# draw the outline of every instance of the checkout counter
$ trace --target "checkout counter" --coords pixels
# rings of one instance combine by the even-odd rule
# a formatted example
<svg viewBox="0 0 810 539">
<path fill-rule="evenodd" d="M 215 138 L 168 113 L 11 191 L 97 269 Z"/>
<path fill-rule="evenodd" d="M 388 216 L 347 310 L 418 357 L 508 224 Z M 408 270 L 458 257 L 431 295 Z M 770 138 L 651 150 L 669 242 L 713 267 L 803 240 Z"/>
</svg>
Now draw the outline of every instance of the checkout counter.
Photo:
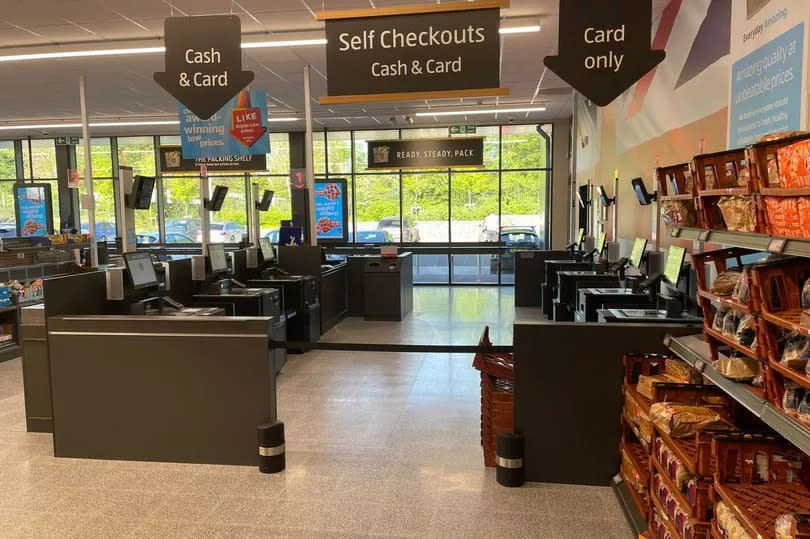
<svg viewBox="0 0 810 539">
<path fill-rule="evenodd" d="M 125 254 L 125 266 L 44 280 L 45 306 L 24 312 L 23 359 L 25 378 L 26 414 L 30 430 L 53 431 L 55 457 L 70 457 L 248 465 L 258 465 L 256 426 L 276 419 L 276 398 L 274 349 L 280 344 L 272 338 L 276 317 L 225 317 L 220 307 L 187 307 L 170 296 L 172 273 L 176 279 L 190 264 L 189 259 L 167 262 L 160 273 L 149 253 Z"/>
<path fill-rule="evenodd" d="M 553 320 L 558 321 L 575 321 L 575 315 L 578 295 L 580 289 L 595 286 L 618 286 L 620 282 L 617 274 L 601 273 L 594 271 L 558 271 L 557 297 L 553 299 Z"/>
<path fill-rule="evenodd" d="M 413 257 L 411 252 L 404 252 L 388 259 L 379 255 L 347 255 L 347 265 L 349 289 L 348 306 L 348 316 L 363 316 L 368 320 L 402 320 L 413 310 Z"/>
</svg>

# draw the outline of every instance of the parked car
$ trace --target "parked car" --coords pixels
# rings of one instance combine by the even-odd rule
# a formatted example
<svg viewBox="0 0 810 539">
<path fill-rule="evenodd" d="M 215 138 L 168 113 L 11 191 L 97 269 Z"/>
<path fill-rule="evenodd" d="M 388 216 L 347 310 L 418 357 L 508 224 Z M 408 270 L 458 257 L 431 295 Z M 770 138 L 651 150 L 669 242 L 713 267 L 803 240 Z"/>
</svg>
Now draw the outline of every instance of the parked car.
<svg viewBox="0 0 810 539">
<path fill-rule="evenodd" d="M 13 238 L 17 237 L 16 228 L 16 223 L 10 222 L 4 222 L 0 224 L 0 238 L 4 239 L 9 238 Z"/>
<path fill-rule="evenodd" d="M 187 235 L 175 232 L 166 232 L 166 243 L 195 243 L 193 239 Z M 159 242 L 159 232 L 148 232 L 136 235 L 136 240 L 138 244 L 153 244 Z"/>
<path fill-rule="evenodd" d="M 514 272 L 514 249 L 544 249 L 544 242 L 539 237 L 533 227 L 501 227 L 500 240 L 507 249 L 500 254 L 500 270 Z M 492 255 L 490 264 L 492 273 L 496 273 L 498 269 L 499 261 L 498 255 Z"/>
<path fill-rule="evenodd" d="M 231 222 L 217 223 L 210 223 L 209 228 L 210 232 L 209 236 L 212 243 L 238 243 L 246 233 L 246 228 L 242 225 L 236 222 L 230 221 Z M 198 234 L 198 242 L 201 241 L 201 234 Z"/>
<path fill-rule="evenodd" d="M 272 229 L 264 234 L 264 237 L 268 238 L 270 240 L 271 244 L 276 244 L 277 246 L 279 239 L 279 229 Z"/>
<path fill-rule="evenodd" d="M 389 232 L 382 230 L 366 230 L 362 231 L 357 231 L 353 234 L 354 242 L 359 243 L 389 243 L 393 242 L 393 238 Z"/>
<path fill-rule="evenodd" d="M 109 241 L 113 241 L 117 235 L 115 223 L 106 221 L 96 221 L 95 226 L 95 233 L 94 235 L 96 239 L 106 238 Z M 89 223 L 83 222 L 81 225 L 81 233 L 88 233 L 89 229 Z"/>
<path fill-rule="evenodd" d="M 200 218 L 187 217 L 189 218 L 184 218 L 172 219 L 166 222 L 166 231 L 177 232 L 193 238 L 199 234 L 201 230 Z"/>
<path fill-rule="evenodd" d="M 385 217 L 378 222 L 377 230 L 387 232 L 391 237 L 393 242 L 400 242 L 400 236 L 402 242 L 419 242 L 419 233 L 417 228 L 411 219 L 406 217 L 402 223 L 402 232 L 400 235 L 400 218 L 396 217 Z"/>
</svg>

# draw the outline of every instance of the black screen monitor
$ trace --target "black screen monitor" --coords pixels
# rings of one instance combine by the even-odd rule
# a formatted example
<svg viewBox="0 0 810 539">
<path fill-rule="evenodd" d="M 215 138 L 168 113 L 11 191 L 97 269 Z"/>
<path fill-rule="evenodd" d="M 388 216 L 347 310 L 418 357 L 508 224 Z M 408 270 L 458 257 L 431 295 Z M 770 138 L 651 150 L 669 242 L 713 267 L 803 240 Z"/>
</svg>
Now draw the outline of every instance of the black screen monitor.
<svg viewBox="0 0 810 539">
<path fill-rule="evenodd" d="M 580 245 L 582 243 L 584 236 L 584 228 L 579 228 L 577 234 L 575 242 L 576 245 Z"/>
<path fill-rule="evenodd" d="M 638 177 L 631 180 L 632 185 L 635 192 L 640 205 L 645 206 L 650 205 L 653 200 L 653 196 L 649 194 L 644 183 L 642 178 Z"/>
<path fill-rule="evenodd" d="M 208 244 L 207 248 L 208 252 L 208 257 L 210 269 L 212 273 L 225 273 L 228 269 L 224 246 L 223 244 Z"/>
<path fill-rule="evenodd" d="M 597 253 L 601 253 L 604 249 L 606 241 L 606 232 L 601 232 L 598 237 L 597 243 L 595 247 L 595 249 Z"/>
<path fill-rule="evenodd" d="M 685 257 L 685 249 L 682 247 L 674 246 L 670 246 L 664 269 L 664 277 L 668 283 L 677 288 L 682 267 Z"/>
<path fill-rule="evenodd" d="M 124 259 L 131 286 L 135 289 L 140 289 L 158 286 L 159 282 L 152 262 L 151 254 L 144 252 L 135 252 L 133 253 L 124 253 Z"/>
<path fill-rule="evenodd" d="M 259 240 L 259 245 L 263 260 L 267 262 L 275 261 L 275 252 L 269 238 L 261 237 Z"/>
<path fill-rule="evenodd" d="M 630 263 L 635 267 L 639 269 L 643 255 L 646 249 L 647 240 L 643 238 L 636 238 L 633 247 L 630 258 Z"/>
<path fill-rule="evenodd" d="M 207 208 L 210 211 L 220 211 L 223 204 L 228 191 L 228 187 L 226 186 L 217 185 L 215 187 Z"/>
<path fill-rule="evenodd" d="M 261 199 L 257 204 L 258 211 L 268 211 L 273 199 L 274 191 L 270 190 L 265 190 Z"/>
<path fill-rule="evenodd" d="M 155 177 L 142 176 L 138 175 L 134 179 L 131 192 L 127 199 L 129 208 L 145 210 L 150 208 L 152 196 L 155 184 Z"/>
</svg>

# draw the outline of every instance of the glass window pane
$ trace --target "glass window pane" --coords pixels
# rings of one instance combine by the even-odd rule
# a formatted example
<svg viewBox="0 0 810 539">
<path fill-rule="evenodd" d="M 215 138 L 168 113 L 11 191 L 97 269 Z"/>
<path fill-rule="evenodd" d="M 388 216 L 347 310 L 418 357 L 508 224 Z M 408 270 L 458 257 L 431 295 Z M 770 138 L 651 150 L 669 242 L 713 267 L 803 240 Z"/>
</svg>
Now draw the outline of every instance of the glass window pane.
<svg viewBox="0 0 810 539">
<path fill-rule="evenodd" d="M 56 157 L 54 139 L 38 139 L 31 141 L 31 159 L 29 159 L 29 154 L 28 141 L 22 141 L 24 173 L 26 179 L 32 178 L 31 171 L 31 160 L 33 163 L 33 178 L 38 179 L 44 178 L 53 179 L 57 177 Z"/>
<path fill-rule="evenodd" d="M 453 242 L 464 242 L 497 241 L 498 219 L 498 172 L 451 172 L 451 237 Z"/>
<path fill-rule="evenodd" d="M 449 206 L 448 177 L 447 173 L 404 173 L 402 177 L 403 187 L 403 212 L 404 216 L 403 229 L 404 236 L 402 241 L 411 242 L 449 242 Z M 444 266 L 448 265 L 445 260 Z"/>
<path fill-rule="evenodd" d="M 224 185 L 229 188 L 221 210 L 211 214 L 210 241 L 216 243 L 235 243 L 241 241 L 243 235 L 247 234 L 247 212 L 244 176 L 232 177 L 224 177 L 218 176 L 209 178 L 209 192 L 213 193 L 214 187 L 218 185 Z"/>
<path fill-rule="evenodd" d="M 449 138 L 449 129 L 445 127 L 443 128 L 422 128 L 402 129 L 401 134 L 401 139 L 417 139 L 440 138 Z M 448 170 L 445 168 L 426 168 L 421 170 L 427 171 L 431 170 L 435 171 Z"/>
<path fill-rule="evenodd" d="M 13 191 L 14 181 L 0 181 L 0 228 L 6 232 L 0 232 L 0 237 L 16 237 L 16 223 L 15 208 L 13 196 Z"/>
<path fill-rule="evenodd" d="M 109 178 L 113 177 L 112 165 L 111 144 L 109 138 L 91 138 L 90 143 L 90 151 L 92 158 L 91 162 L 93 178 Z M 85 165 L 83 140 L 80 140 L 80 144 L 76 146 L 76 154 L 77 168 L 80 174 L 84 177 L 84 169 Z"/>
<path fill-rule="evenodd" d="M 15 153 L 13 141 L 0 141 L 0 179 L 16 179 Z"/>
<path fill-rule="evenodd" d="M 109 241 L 113 241 L 117 234 L 116 230 L 115 207 L 113 184 L 113 180 L 109 179 L 96 179 L 93 184 L 95 205 L 95 213 L 96 225 L 94 235 L 98 240 L 105 238 Z M 81 206 L 81 232 L 86 233 L 89 231 L 89 217 L 87 209 Z M 86 192 L 85 182 L 82 181 L 79 188 L 79 193 L 83 196 Z M 91 156 L 93 153 L 93 149 L 91 145 Z"/>
<path fill-rule="evenodd" d="M 346 131 L 342 132 L 327 132 L 328 142 L 328 152 L 327 156 L 329 171 L 330 175 L 350 173 L 352 161 L 351 154 L 351 132 Z"/>
<path fill-rule="evenodd" d="M 324 132 L 313 132 L 313 151 L 314 173 L 316 175 L 322 175 L 326 173 L 326 149 Z"/>
<path fill-rule="evenodd" d="M 355 200 L 356 207 L 355 211 L 358 231 L 380 230 L 386 233 L 386 241 L 400 242 L 399 212 L 399 174 L 378 175 L 356 175 Z"/>
<path fill-rule="evenodd" d="M 451 254 L 452 278 L 452 282 L 457 283 L 498 283 L 498 254 Z"/>
<path fill-rule="evenodd" d="M 436 283 L 445 284 L 449 283 L 449 259 L 447 254 L 418 254 L 413 256 L 413 279 L 414 283 L 421 284 L 429 283 L 434 284 Z"/>
<path fill-rule="evenodd" d="M 367 165 L 368 163 L 368 151 L 367 141 L 372 140 L 389 140 L 399 138 L 398 130 L 371 130 L 369 131 L 356 131 L 354 134 L 354 146 L 355 150 L 354 165 L 354 171 L 359 172 L 368 171 Z"/>
<path fill-rule="evenodd" d="M 120 137 L 118 140 L 118 156 L 120 165 L 132 167 L 134 175 L 155 176 L 155 154 L 154 141 L 153 137 Z"/>
<path fill-rule="evenodd" d="M 260 232 L 261 236 L 269 237 L 273 243 L 278 243 L 278 233 L 281 220 L 289 220 L 292 218 L 289 182 L 288 177 L 273 177 L 252 175 L 251 182 L 259 185 L 259 198 L 266 188 L 274 191 L 274 195 L 269 210 L 265 212 L 259 212 L 260 218 Z"/>
<path fill-rule="evenodd" d="M 545 210 L 546 206 L 546 171 L 523 171 L 519 172 L 502 172 L 502 224 L 501 239 L 507 247 L 544 249 L 546 244 Z M 502 283 L 514 283 L 514 255 L 509 250 L 503 254 L 501 261 Z"/>
<path fill-rule="evenodd" d="M 200 223 L 199 177 L 185 177 L 163 176 L 162 180 L 163 184 L 164 197 L 166 241 L 173 243 L 191 243 L 199 241 L 201 232 Z"/>
<path fill-rule="evenodd" d="M 272 174 L 283 174 L 288 175 L 290 170 L 290 146 L 288 133 L 270 133 L 270 143 L 271 153 L 267 155 L 267 170 Z"/>
<path fill-rule="evenodd" d="M 546 140 L 538 133 L 536 125 L 519 125 L 515 126 L 502 126 L 502 169 L 511 169 L 545 168 L 551 165 L 546 152 Z M 547 134 L 545 123 L 543 130 Z"/>
<path fill-rule="evenodd" d="M 484 149 L 483 160 L 484 168 L 488 170 L 497 170 L 499 167 L 499 150 L 500 130 L 498 126 L 477 126 L 475 134 L 453 135 L 452 138 L 477 137 L 484 136 Z M 447 137 L 447 132 L 443 136 Z"/>
</svg>

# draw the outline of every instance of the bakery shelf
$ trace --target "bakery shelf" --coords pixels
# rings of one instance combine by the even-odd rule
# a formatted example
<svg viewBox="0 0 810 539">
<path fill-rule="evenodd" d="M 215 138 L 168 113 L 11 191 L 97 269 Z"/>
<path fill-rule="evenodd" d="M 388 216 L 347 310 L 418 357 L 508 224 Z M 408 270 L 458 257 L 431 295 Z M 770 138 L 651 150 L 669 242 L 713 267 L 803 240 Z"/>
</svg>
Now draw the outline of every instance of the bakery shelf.
<svg viewBox="0 0 810 539">
<path fill-rule="evenodd" d="M 717 303 L 722 306 L 726 307 L 738 312 L 752 314 L 752 309 L 748 304 L 744 304 L 737 300 L 730 298 L 731 297 L 718 296 L 707 291 L 701 290 L 697 293 L 702 297 L 703 297 Z"/>
<path fill-rule="evenodd" d="M 810 430 L 802 426 L 763 398 L 750 391 L 745 384 L 735 382 L 724 377 L 712 366 L 710 358 L 708 344 L 697 335 L 678 337 L 667 335 L 664 340 L 664 344 L 676 355 L 694 367 L 713 383 L 772 428 L 787 440 L 806 454 L 810 455 Z"/>
<path fill-rule="evenodd" d="M 667 512 L 663 506 L 663 503 L 660 501 L 655 493 L 651 492 L 650 497 L 654 506 L 658 513 L 665 526 L 673 538 L 679 538 L 683 535 L 675 528 L 674 524 L 670 519 Z"/>
<path fill-rule="evenodd" d="M 810 195 L 810 188 L 807 187 L 803 188 L 782 188 L 760 187 L 759 191 L 761 195 L 772 196 L 805 196 Z"/>
<path fill-rule="evenodd" d="M 760 359 L 758 351 L 749 347 L 742 345 L 735 340 L 710 327 L 704 327 L 704 332 L 710 337 L 724 344 L 753 359 L 759 360 Z"/>
<path fill-rule="evenodd" d="M 623 440 L 621 443 L 621 449 L 625 451 L 636 468 L 642 475 L 649 476 L 649 455 L 640 442 L 634 442 L 627 440 Z"/>
<path fill-rule="evenodd" d="M 768 537 L 773 537 L 775 521 L 781 514 L 790 513 L 810 513 L 810 491 L 799 484 L 762 484 L 758 485 L 748 484 L 715 483 L 715 492 L 722 498 L 737 517 L 740 522 L 753 536 Z M 762 500 L 768 500 L 772 503 L 762 504 Z"/>
<path fill-rule="evenodd" d="M 744 196 L 751 195 L 752 193 L 751 189 L 746 187 L 733 187 L 735 188 L 713 189 L 698 190 L 698 197 L 727 196 L 732 196 L 739 195 Z"/>
<path fill-rule="evenodd" d="M 795 370 L 785 366 L 778 362 L 770 362 L 770 367 L 784 376 L 789 378 L 804 387 L 810 389 L 810 376 L 808 376 L 802 371 Z"/>
<path fill-rule="evenodd" d="M 687 200 L 692 200 L 694 197 L 694 195 L 690 193 L 685 193 L 687 194 L 669 195 L 661 196 L 659 200 L 662 201 L 673 201 L 678 200 L 682 201 Z"/>
<path fill-rule="evenodd" d="M 633 490 L 622 477 L 620 473 L 611 479 L 611 485 L 625 515 L 627 520 L 636 536 L 640 536 L 648 530 L 648 524 L 643 511 L 638 505 L 639 501 L 633 494 Z"/>
<path fill-rule="evenodd" d="M 660 476 L 672 495 L 676 500 L 682 511 L 687 512 L 694 518 L 693 509 L 682 491 L 678 489 L 673 480 L 669 476 L 663 466 L 655 457 L 651 457 L 650 459 L 656 472 Z M 655 496 L 655 493 L 651 493 L 651 496 Z"/>
<path fill-rule="evenodd" d="M 810 257 L 810 239 L 794 238 L 784 238 L 780 236 L 765 234 L 719 230 L 705 230 L 698 228 L 680 228 L 678 233 L 671 233 L 680 239 L 695 240 L 701 240 L 706 242 L 754 250 L 760 252 L 766 252 L 772 239 L 786 239 L 782 254 L 803 257 Z"/>
<path fill-rule="evenodd" d="M 630 394 L 632 399 L 634 400 L 645 413 L 649 414 L 650 409 L 652 402 L 646 397 L 640 394 L 637 390 L 637 384 L 625 384 L 625 392 Z"/>
<path fill-rule="evenodd" d="M 763 312 L 763 318 L 767 321 L 793 332 L 799 333 L 810 337 L 810 327 L 804 326 L 800 324 L 802 309 L 792 309 L 775 313 Z"/>
</svg>

